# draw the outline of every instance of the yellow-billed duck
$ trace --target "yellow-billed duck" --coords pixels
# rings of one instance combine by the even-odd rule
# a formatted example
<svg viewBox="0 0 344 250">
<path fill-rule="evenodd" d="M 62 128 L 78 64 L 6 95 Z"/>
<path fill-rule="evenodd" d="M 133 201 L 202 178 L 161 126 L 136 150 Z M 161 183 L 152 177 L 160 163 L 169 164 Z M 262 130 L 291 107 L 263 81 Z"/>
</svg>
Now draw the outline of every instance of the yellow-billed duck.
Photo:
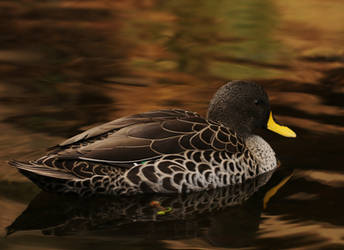
<svg viewBox="0 0 344 250">
<path fill-rule="evenodd" d="M 211 100 L 206 119 L 196 113 L 183 110 L 159 110 L 129 116 L 115 120 L 93 128 L 68 139 L 55 147 L 46 155 L 37 160 L 28 162 L 10 161 L 11 165 L 18 168 L 20 172 L 44 190 L 62 193 L 76 193 L 82 196 L 93 194 L 124 194 L 128 195 L 140 193 L 186 193 L 237 184 L 277 168 L 277 161 L 274 151 L 266 141 L 253 133 L 255 129 L 266 128 L 287 137 L 296 137 L 295 133 L 287 127 L 277 124 L 273 119 L 267 94 L 260 85 L 249 81 L 232 81 L 219 88 Z"/>
</svg>

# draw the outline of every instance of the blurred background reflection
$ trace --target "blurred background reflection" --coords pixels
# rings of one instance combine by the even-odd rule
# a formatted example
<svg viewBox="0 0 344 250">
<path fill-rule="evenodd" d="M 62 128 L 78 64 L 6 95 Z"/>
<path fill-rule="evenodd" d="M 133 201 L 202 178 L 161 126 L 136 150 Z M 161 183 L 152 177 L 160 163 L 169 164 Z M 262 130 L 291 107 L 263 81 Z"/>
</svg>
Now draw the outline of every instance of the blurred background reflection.
<svg viewBox="0 0 344 250">
<path fill-rule="evenodd" d="M 261 132 L 278 153 L 283 165 L 295 170 L 293 176 L 271 199 L 265 209 L 259 208 L 255 199 L 236 208 L 220 213 L 208 213 L 206 223 L 198 217 L 196 229 L 188 237 L 170 238 L 162 236 L 145 244 L 129 236 L 134 227 L 127 228 L 125 238 L 103 239 L 103 235 L 119 234 L 111 231 L 101 232 L 95 235 L 84 234 L 61 241 L 59 236 L 46 236 L 37 230 L 16 233 L 0 240 L 0 249 L 83 249 L 87 245 L 97 245 L 99 249 L 113 249 L 114 244 L 122 249 L 191 249 L 227 247 L 242 247 L 280 249 L 289 248 L 322 249 L 344 248 L 344 231 L 343 202 L 340 195 L 344 190 L 343 152 L 344 129 L 344 4 L 342 0 L 316 1 L 249 0 L 245 1 L 182 0 L 178 1 L 150 0 L 93 1 L 63 0 L 2 0 L 0 4 L 0 130 L 0 236 L 4 236 L 8 226 L 23 212 L 30 201 L 41 191 L 5 163 L 11 159 L 33 159 L 42 155 L 47 148 L 85 129 L 122 116 L 155 109 L 182 108 L 196 111 L 205 116 L 209 99 L 218 87 L 231 79 L 250 79 L 261 83 L 269 94 L 273 110 L 280 121 L 294 128 L 299 137 L 293 141 L 267 133 Z M 240 227 L 246 219 L 255 229 L 246 241 L 247 235 L 232 237 L 229 228 Z M 174 226 L 186 226 L 184 220 L 178 220 Z M 159 226 L 166 229 L 172 225 L 167 223 Z"/>
</svg>

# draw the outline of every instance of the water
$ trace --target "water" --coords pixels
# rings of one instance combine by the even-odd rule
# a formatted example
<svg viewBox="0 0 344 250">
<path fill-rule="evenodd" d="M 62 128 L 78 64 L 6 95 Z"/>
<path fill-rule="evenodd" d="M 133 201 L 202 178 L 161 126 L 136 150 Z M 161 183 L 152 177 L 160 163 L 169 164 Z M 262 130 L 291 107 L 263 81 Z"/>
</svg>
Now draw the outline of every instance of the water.
<svg viewBox="0 0 344 250">
<path fill-rule="evenodd" d="M 344 249 L 344 225 L 342 193 L 344 188 L 344 175 L 342 159 L 344 133 L 344 29 L 343 2 L 338 0 L 324 1 L 261 1 L 257 0 L 233 1 L 190 0 L 186 1 L 131 0 L 123 1 L 5 1 L 0 1 L 0 161 L 0 249 L 149 249 L 221 249 L 225 248 L 266 249 Z M 261 83 L 269 94 L 273 110 L 278 120 L 291 126 L 299 136 L 293 140 L 261 131 L 279 155 L 282 166 L 264 186 L 266 180 L 216 192 L 180 197 L 140 197 L 124 200 L 111 199 L 79 200 L 43 193 L 6 163 L 9 159 L 34 159 L 44 154 L 45 149 L 89 127 L 126 115 L 150 110 L 177 107 L 205 114 L 209 99 L 216 89 L 230 79 L 250 79 Z M 171 213 L 159 216 L 148 203 L 154 199 L 173 209 Z M 12 234 L 5 238 L 6 228 L 11 225 Z"/>
</svg>

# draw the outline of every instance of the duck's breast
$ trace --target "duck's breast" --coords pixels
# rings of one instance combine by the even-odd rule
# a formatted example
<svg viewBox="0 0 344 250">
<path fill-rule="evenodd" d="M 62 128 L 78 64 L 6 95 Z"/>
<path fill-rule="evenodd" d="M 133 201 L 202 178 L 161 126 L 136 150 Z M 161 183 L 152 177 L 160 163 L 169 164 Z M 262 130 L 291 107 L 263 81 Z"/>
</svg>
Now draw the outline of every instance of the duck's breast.
<svg viewBox="0 0 344 250">
<path fill-rule="evenodd" d="M 246 146 L 259 164 L 258 174 L 262 174 L 266 172 L 270 171 L 277 167 L 277 161 L 274 150 L 271 147 L 263 138 L 257 135 L 253 135 L 246 138 L 245 142 Z"/>
</svg>

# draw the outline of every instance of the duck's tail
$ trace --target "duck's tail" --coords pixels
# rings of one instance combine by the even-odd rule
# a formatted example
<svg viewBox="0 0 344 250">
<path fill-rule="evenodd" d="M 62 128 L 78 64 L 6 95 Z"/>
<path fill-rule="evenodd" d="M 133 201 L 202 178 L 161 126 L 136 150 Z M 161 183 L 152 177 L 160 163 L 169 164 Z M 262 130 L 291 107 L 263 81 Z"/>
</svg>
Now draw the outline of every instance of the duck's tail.
<svg viewBox="0 0 344 250">
<path fill-rule="evenodd" d="M 57 192 L 55 191 L 59 190 L 64 193 L 68 190 L 65 189 L 68 188 L 68 183 L 81 181 L 81 179 L 70 173 L 64 172 L 60 170 L 46 167 L 38 164 L 34 162 L 24 162 L 12 160 L 7 163 L 12 166 L 18 168 L 19 172 L 28 178 L 40 188 L 46 191 L 52 191 Z"/>
<path fill-rule="evenodd" d="M 9 165 L 16 167 L 22 174 L 27 173 L 34 174 L 40 176 L 49 177 L 53 178 L 69 180 L 77 178 L 74 175 L 55 169 L 45 167 L 42 165 L 37 164 L 34 162 L 23 162 L 14 160 L 10 160 L 12 161 L 8 161 Z"/>
</svg>

